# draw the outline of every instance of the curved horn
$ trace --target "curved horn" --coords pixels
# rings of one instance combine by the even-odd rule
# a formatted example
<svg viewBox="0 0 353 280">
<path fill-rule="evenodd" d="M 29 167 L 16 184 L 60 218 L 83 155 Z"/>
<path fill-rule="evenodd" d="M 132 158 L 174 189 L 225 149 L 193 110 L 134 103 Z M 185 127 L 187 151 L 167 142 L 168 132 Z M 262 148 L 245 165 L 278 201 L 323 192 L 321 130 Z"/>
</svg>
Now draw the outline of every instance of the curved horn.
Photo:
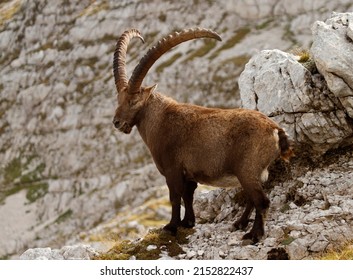
<svg viewBox="0 0 353 280">
<path fill-rule="evenodd" d="M 127 48 L 132 38 L 136 37 L 140 38 L 144 44 L 144 40 L 139 31 L 135 29 L 131 29 L 124 32 L 117 41 L 115 50 L 114 55 L 113 66 L 113 70 L 115 81 L 115 83 L 118 93 L 122 92 L 123 88 L 128 87 L 128 81 L 126 71 L 126 56 Z"/>
<path fill-rule="evenodd" d="M 142 82 L 144 78 L 148 71 L 152 66 L 158 59 L 160 57 L 169 50 L 179 44 L 186 41 L 198 38 L 212 38 L 221 41 L 221 37 L 215 32 L 211 30 L 199 28 L 195 28 L 191 29 L 186 29 L 180 32 L 175 32 L 164 38 L 159 41 L 154 47 L 150 48 L 143 58 L 141 59 L 139 63 L 135 68 L 132 74 L 128 84 L 129 87 L 128 92 L 133 93 L 139 92 Z"/>
</svg>

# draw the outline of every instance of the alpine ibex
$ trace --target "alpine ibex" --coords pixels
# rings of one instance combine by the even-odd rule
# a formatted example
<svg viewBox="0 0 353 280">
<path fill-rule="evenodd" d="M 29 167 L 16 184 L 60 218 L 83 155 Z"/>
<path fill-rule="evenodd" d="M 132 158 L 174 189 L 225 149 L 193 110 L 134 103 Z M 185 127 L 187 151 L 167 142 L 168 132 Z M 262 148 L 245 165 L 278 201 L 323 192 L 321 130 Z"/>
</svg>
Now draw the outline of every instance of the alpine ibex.
<svg viewBox="0 0 353 280">
<path fill-rule="evenodd" d="M 156 85 L 149 87 L 141 86 L 143 80 L 148 71 L 161 55 L 182 42 L 197 38 L 212 38 L 221 41 L 220 36 L 211 30 L 196 28 L 173 33 L 161 40 L 146 53 L 134 70 L 129 81 L 126 72 L 126 54 L 129 43 L 132 38 L 137 37 L 145 42 L 137 29 L 126 30 L 118 40 L 114 56 L 114 75 L 117 92 L 118 105 L 113 121 L 114 126 L 122 132 L 128 134 L 136 126 L 143 140 L 148 147 L 159 171 L 165 177 L 169 190 L 172 209 L 172 216 L 170 221 L 163 229 L 174 234 L 179 226 L 192 228 L 195 224 L 195 217 L 192 204 L 194 193 L 198 183 L 222 187 L 234 186 L 237 177 L 240 182 L 247 199 L 246 208 L 240 219 L 234 223 L 235 229 L 243 229 L 247 227 L 252 210 L 256 208 L 256 215 L 252 229 L 244 235 L 242 239 L 249 239 L 256 243 L 264 235 L 264 216 L 269 206 L 269 200 L 262 189 L 262 182 L 267 180 L 268 173 L 267 169 L 271 163 L 280 156 L 287 161 L 292 155 L 292 150 L 284 130 L 273 121 L 263 114 L 257 111 L 244 109 L 227 109 L 209 108 L 188 104 L 183 104 L 156 92 Z M 181 198 L 183 199 L 185 208 L 185 216 L 182 221 L 180 215 Z"/>
</svg>

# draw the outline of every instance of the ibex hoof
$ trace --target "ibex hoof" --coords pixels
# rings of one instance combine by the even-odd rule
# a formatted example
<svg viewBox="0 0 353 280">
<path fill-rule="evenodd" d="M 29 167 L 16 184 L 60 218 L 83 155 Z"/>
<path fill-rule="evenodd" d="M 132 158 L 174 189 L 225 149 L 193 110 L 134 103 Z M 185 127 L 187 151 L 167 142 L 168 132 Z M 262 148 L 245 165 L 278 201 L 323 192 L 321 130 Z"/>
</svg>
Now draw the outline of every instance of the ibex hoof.
<svg viewBox="0 0 353 280">
<path fill-rule="evenodd" d="M 180 225 L 185 228 L 193 228 L 195 225 L 195 221 L 187 220 L 182 220 Z"/>
<path fill-rule="evenodd" d="M 250 232 L 245 234 L 242 239 L 243 239 L 243 240 L 242 244 L 245 245 L 250 245 L 258 243 L 262 236 L 261 236 L 258 234 L 251 231 Z"/>
<path fill-rule="evenodd" d="M 249 221 L 245 221 L 240 220 L 236 221 L 233 225 L 234 229 L 237 230 L 245 230 L 247 228 L 248 224 Z"/>
<path fill-rule="evenodd" d="M 170 224 L 167 224 L 167 225 L 163 227 L 163 232 L 170 235 L 175 236 L 176 236 L 177 232 L 177 227 Z"/>
</svg>

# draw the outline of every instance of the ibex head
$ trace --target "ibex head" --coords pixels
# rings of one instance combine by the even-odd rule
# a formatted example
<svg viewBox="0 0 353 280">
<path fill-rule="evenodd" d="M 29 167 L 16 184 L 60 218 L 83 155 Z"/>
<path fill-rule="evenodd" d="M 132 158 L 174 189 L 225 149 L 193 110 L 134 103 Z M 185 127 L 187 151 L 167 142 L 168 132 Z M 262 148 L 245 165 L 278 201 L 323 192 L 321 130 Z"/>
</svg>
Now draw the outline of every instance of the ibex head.
<svg viewBox="0 0 353 280">
<path fill-rule="evenodd" d="M 166 52 L 180 43 L 197 38 L 211 38 L 221 40 L 220 36 L 216 33 L 210 30 L 198 28 L 188 29 L 179 32 L 175 32 L 159 41 L 154 47 L 150 48 L 133 71 L 130 80 L 127 79 L 126 70 L 126 54 L 129 43 L 132 38 L 137 37 L 144 41 L 139 31 L 135 29 L 131 29 L 124 32 L 119 39 L 118 39 L 114 56 L 114 61 L 113 65 L 115 82 L 118 93 L 118 104 L 113 121 L 114 126 L 121 131 L 127 134 L 131 132 L 132 128 L 136 123 L 138 114 L 142 108 L 143 108 L 150 96 L 156 90 L 156 85 L 149 87 L 142 87 L 141 85 L 145 76 L 154 63 Z"/>
</svg>

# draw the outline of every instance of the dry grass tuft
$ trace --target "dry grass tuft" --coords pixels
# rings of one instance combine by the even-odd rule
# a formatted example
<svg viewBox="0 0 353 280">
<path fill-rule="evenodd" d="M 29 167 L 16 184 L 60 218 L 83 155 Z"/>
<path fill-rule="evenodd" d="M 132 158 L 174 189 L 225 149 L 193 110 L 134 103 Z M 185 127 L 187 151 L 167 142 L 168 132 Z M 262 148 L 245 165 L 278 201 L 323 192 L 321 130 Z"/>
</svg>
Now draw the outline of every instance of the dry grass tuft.
<svg viewBox="0 0 353 280">
<path fill-rule="evenodd" d="M 307 62 L 310 60 L 310 54 L 309 50 L 304 48 L 298 47 L 293 49 L 292 48 L 291 53 L 298 57 L 297 58 L 298 62 L 302 63 Z"/>
<path fill-rule="evenodd" d="M 353 260 L 353 241 L 352 241 L 344 244 L 338 248 L 337 249 L 329 250 L 323 255 L 320 258 L 320 259 L 325 260 Z"/>
</svg>

